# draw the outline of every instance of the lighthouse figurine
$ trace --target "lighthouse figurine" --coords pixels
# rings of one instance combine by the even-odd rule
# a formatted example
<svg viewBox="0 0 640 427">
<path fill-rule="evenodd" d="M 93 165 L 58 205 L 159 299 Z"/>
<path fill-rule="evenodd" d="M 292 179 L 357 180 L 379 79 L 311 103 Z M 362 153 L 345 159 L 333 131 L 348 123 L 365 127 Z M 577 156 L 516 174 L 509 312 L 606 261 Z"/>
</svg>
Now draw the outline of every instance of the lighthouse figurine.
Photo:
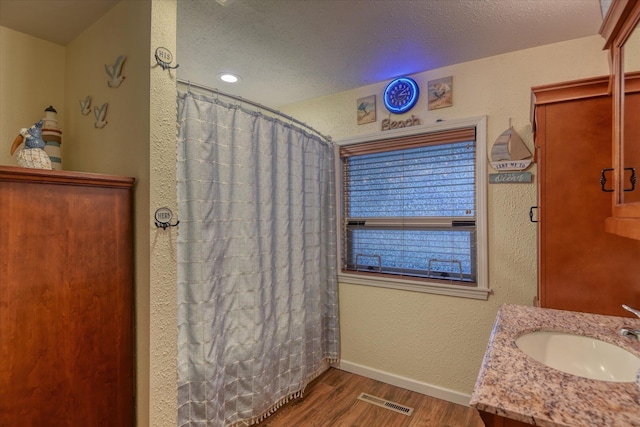
<svg viewBox="0 0 640 427">
<path fill-rule="evenodd" d="M 45 144 L 44 150 L 48 155 L 50 159 L 52 169 L 57 170 L 62 170 L 62 157 L 61 148 L 62 130 L 58 127 L 57 112 L 53 106 L 50 106 L 44 110 L 45 115 L 43 119 L 42 138 Z"/>
</svg>

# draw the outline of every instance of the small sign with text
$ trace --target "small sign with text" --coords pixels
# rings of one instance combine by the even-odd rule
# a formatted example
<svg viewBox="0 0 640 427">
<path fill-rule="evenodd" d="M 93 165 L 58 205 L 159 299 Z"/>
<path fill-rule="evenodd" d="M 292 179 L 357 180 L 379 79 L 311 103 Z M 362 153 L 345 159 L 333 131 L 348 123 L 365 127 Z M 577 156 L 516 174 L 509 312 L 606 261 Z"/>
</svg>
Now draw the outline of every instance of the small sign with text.
<svg viewBox="0 0 640 427">
<path fill-rule="evenodd" d="M 532 183 L 532 176 L 531 172 L 520 172 L 518 173 L 495 173 L 489 174 L 489 184 L 498 184 L 502 183 L 506 184 L 511 183 Z"/>
</svg>

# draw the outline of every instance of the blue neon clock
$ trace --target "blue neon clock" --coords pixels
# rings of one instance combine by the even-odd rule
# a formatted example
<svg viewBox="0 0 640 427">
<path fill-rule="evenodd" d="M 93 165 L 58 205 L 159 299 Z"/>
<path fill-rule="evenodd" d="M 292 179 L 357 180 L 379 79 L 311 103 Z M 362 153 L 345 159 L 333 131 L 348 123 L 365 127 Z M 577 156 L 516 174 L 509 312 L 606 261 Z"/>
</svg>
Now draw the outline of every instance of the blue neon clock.
<svg viewBox="0 0 640 427">
<path fill-rule="evenodd" d="M 417 84 L 413 79 L 406 77 L 401 77 L 393 80 L 385 87 L 383 98 L 385 107 L 392 113 L 398 114 L 405 113 L 415 106 L 418 100 L 419 94 L 419 88 Z"/>
</svg>

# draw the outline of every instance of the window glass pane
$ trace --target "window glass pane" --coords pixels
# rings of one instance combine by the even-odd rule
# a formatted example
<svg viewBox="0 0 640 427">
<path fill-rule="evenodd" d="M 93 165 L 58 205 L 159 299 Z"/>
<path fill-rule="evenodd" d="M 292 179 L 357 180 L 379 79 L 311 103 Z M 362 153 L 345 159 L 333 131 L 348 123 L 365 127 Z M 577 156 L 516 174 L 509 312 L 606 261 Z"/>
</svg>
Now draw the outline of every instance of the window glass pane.
<svg viewBox="0 0 640 427">
<path fill-rule="evenodd" d="M 347 217 L 352 218 L 363 217 L 432 216 L 444 216 L 464 217 L 475 216 L 475 143 L 471 141 L 349 157 L 347 165 L 346 190 L 348 196 Z"/>
<path fill-rule="evenodd" d="M 348 227 L 348 244 L 350 248 L 346 267 L 350 270 L 377 272 L 415 276 L 467 281 L 475 281 L 475 269 L 472 262 L 475 252 L 475 233 L 471 230 L 389 230 L 369 229 L 357 227 Z"/>
</svg>

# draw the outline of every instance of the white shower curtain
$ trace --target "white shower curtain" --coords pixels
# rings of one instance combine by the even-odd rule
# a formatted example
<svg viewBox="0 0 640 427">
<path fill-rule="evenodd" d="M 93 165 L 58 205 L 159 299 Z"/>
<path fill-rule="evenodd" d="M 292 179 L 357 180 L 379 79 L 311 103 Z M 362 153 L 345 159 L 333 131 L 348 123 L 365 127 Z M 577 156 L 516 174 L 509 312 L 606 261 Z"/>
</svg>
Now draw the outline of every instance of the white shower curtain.
<svg viewBox="0 0 640 427">
<path fill-rule="evenodd" d="M 332 145 L 280 121 L 207 96 L 178 91 L 178 157 L 177 168 L 179 224 L 178 246 L 178 426 L 222 426 L 251 425 L 261 420 L 291 398 L 299 396 L 309 382 L 338 359 L 339 347 L 335 221 L 334 155 Z"/>
</svg>

